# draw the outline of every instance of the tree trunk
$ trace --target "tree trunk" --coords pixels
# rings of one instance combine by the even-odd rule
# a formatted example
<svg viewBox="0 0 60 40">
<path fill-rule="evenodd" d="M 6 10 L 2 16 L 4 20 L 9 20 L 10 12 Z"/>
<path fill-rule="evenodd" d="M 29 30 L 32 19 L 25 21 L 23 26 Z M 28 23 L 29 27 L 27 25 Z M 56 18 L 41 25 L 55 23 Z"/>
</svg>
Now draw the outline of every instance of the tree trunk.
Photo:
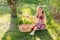
<svg viewBox="0 0 60 40">
<path fill-rule="evenodd" d="M 17 8 L 16 10 L 17 7 L 16 6 L 17 0 L 7 0 L 8 5 L 9 4 L 11 11 L 11 17 L 17 17 L 17 11 L 16 13 Z"/>
</svg>

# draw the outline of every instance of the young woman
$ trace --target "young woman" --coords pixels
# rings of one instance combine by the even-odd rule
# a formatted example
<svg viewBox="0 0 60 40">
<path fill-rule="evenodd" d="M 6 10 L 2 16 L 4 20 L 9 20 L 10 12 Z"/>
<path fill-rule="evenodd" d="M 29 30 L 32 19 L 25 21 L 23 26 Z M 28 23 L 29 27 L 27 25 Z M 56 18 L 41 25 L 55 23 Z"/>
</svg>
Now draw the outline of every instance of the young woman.
<svg viewBox="0 0 60 40">
<path fill-rule="evenodd" d="M 38 29 L 43 30 L 45 28 L 46 24 L 46 14 L 44 12 L 42 7 L 38 6 L 37 9 L 36 17 L 37 21 L 33 27 L 32 29 L 34 30 L 30 33 L 30 35 L 34 35 L 36 30 L 40 30 Z"/>
</svg>

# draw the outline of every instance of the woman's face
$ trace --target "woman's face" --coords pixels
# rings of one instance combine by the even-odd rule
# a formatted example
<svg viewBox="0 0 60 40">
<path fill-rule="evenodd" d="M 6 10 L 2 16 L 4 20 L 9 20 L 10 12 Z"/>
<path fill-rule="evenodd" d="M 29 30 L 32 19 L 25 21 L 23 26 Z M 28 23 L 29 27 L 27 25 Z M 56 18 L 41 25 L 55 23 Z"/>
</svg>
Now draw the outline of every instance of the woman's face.
<svg viewBox="0 0 60 40">
<path fill-rule="evenodd" d="M 38 13 L 42 13 L 42 8 L 38 8 L 37 12 L 38 10 Z"/>
</svg>

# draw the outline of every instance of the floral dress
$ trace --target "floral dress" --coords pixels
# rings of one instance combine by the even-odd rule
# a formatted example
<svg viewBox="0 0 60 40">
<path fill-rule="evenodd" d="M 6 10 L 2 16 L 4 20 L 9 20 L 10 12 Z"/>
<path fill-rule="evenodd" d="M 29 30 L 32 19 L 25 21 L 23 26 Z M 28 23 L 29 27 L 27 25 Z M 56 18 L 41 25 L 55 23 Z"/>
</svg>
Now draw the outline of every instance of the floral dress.
<svg viewBox="0 0 60 40">
<path fill-rule="evenodd" d="M 43 29 L 45 28 L 45 24 L 41 24 L 41 20 L 42 21 L 44 16 L 42 15 L 43 16 L 38 17 L 40 16 L 37 16 L 38 21 L 37 22 L 33 27 L 32 29 L 33 31 L 34 27 L 38 27 L 37 28 L 42 30 Z"/>
</svg>

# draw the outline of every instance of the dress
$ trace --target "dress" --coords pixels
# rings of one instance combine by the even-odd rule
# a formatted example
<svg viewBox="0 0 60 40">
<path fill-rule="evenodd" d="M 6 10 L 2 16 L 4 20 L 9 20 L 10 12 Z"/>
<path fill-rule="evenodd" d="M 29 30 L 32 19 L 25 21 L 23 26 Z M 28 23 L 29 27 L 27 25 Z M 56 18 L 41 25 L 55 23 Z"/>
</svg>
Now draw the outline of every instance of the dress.
<svg viewBox="0 0 60 40">
<path fill-rule="evenodd" d="M 37 15 L 38 22 L 37 20 L 37 24 L 36 22 L 32 29 L 33 31 L 34 27 L 38 27 L 37 28 L 42 30 L 43 29 L 44 29 L 46 25 L 44 24 L 40 24 L 40 23 L 43 19 L 43 15 L 39 17 Z"/>
</svg>

